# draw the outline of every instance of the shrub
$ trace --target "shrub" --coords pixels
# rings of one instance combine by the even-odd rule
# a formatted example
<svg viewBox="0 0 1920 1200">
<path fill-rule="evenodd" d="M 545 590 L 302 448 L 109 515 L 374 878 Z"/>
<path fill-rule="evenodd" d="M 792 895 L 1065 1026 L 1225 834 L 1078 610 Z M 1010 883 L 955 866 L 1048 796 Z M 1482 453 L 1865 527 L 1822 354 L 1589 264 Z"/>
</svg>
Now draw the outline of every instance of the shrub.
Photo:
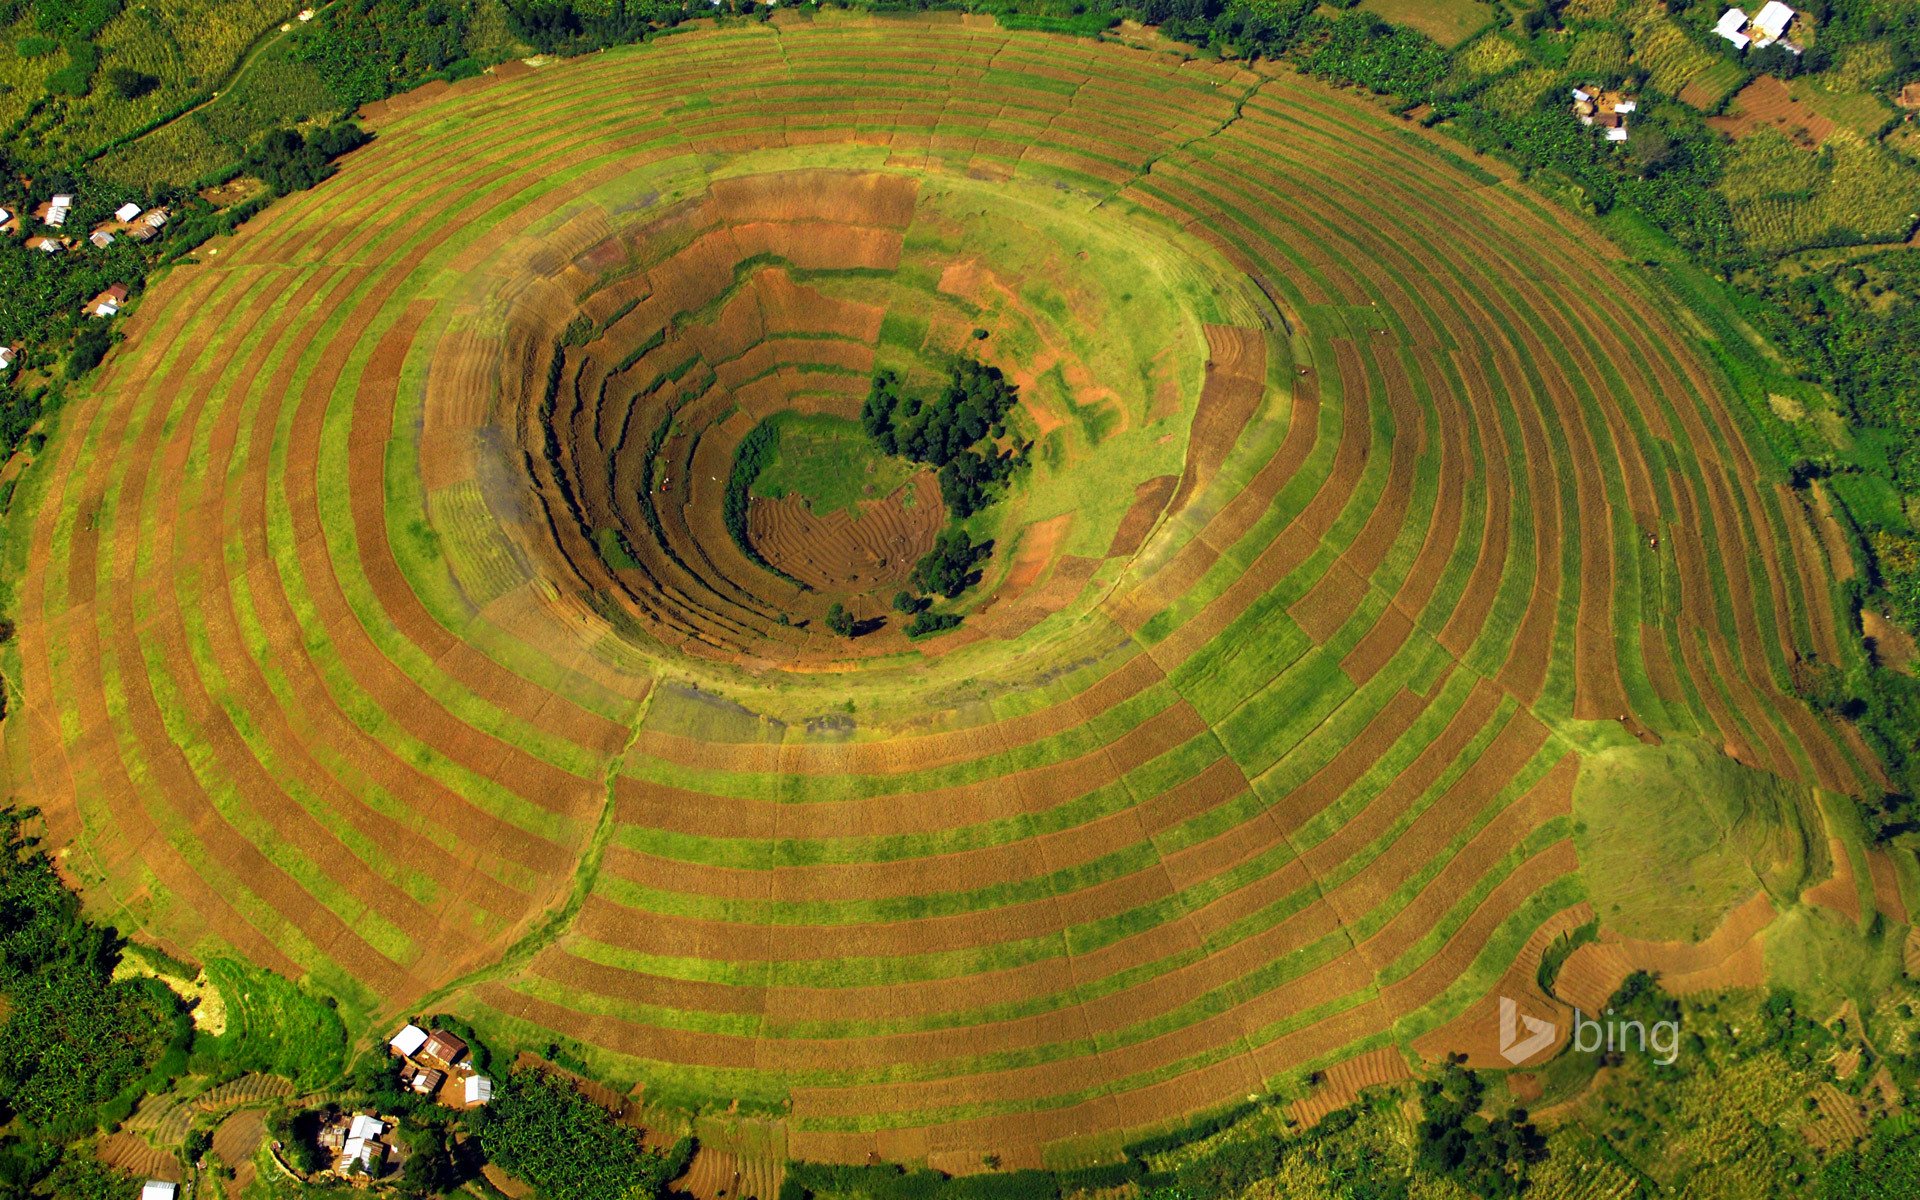
<svg viewBox="0 0 1920 1200">
<path fill-rule="evenodd" d="M 937 536 L 933 549 L 915 565 L 911 577 L 914 587 L 923 592 L 940 594 L 955 599 L 982 577 L 976 566 L 991 555 L 993 543 L 989 541 L 973 543 L 965 529 L 950 525 Z"/>
<path fill-rule="evenodd" d="M 842 637 L 853 637 L 855 630 L 855 624 L 851 613 L 840 602 L 833 602 L 826 615 L 825 622 L 829 630 Z"/>
</svg>

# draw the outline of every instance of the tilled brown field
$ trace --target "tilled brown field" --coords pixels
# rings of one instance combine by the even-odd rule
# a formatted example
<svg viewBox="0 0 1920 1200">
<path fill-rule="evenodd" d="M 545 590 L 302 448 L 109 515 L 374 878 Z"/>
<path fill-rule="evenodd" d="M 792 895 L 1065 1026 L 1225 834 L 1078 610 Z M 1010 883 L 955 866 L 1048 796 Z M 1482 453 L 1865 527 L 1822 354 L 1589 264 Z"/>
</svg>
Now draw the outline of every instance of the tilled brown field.
<svg viewBox="0 0 1920 1200">
<path fill-rule="evenodd" d="M 180 956 L 232 952 L 334 991 L 366 1034 L 437 992 L 503 1045 L 576 1047 L 611 1082 L 778 1120 L 796 1157 L 1037 1161 L 1047 1145 L 1162 1122 L 1322 1071 L 1302 1118 L 1406 1071 L 1406 1053 L 1485 1052 L 1495 994 L 1555 1010 L 1532 980 L 1546 944 L 1596 911 L 1572 844 L 1571 797 L 1585 751 L 1638 737 L 1700 736 L 1749 764 L 1840 792 L 1877 786 L 1860 741 L 1793 698 L 1792 664 L 1834 652 L 1830 539 L 1754 441 L 1749 407 L 1654 284 L 1578 221 L 1479 173 L 1367 100 L 1291 77 L 998 28 L 989 21 L 784 16 L 404 97 L 369 115 L 378 139 L 144 297 L 97 384 L 72 403 L 29 484 L 18 618 L 22 703 L 5 728 L 13 792 L 39 806 L 94 906 Z M 944 519 L 932 480 L 822 520 L 793 499 L 749 509 L 750 559 L 726 528 L 722 498 L 740 438 L 780 410 L 856 415 L 876 361 L 976 344 L 1021 384 L 1044 476 L 1010 496 L 967 624 L 944 638 L 825 639 L 816 619 L 836 595 L 887 595 Z M 1771 911 L 1760 898 L 1699 947 L 1605 937 L 1567 960 L 1559 993 L 1590 1001 L 1635 966 L 1657 965 L 1699 984 L 1749 981 Z M 1845 915 L 1907 917 L 1888 862 L 1819 894 Z M 738 1162 L 714 1155 L 687 1186 L 716 1196 Z M 1159 319 L 1159 340 L 1117 371 L 1114 347 Z M 579 885 L 585 901 L 554 933 L 546 920 Z M 1138 261 L 1102 257 L 1103 239 L 1136 239 Z M 1084 229 L 1086 256 L 1040 247 Z"/>
</svg>

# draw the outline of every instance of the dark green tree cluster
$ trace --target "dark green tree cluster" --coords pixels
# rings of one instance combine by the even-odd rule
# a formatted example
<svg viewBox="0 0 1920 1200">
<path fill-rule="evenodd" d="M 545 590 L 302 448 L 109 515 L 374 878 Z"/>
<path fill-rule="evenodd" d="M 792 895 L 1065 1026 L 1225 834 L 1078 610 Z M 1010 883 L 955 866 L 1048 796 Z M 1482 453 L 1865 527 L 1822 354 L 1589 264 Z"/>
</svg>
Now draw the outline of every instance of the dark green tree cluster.
<svg viewBox="0 0 1920 1200">
<path fill-rule="evenodd" d="M 284 195 L 311 187 L 333 174 L 335 160 L 366 143 L 370 138 L 358 125 L 351 122 L 342 122 L 303 132 L 293 129 L 280 129 L 267 134 L 242 162 L 241 172 L 261 178 L 277 194 Z"/>
<path fill-rule="evenodd" d="M 669 27 L 690 16 L 712 16 L 714 8 L 702 0 L 697 4 L 681 0 L 505 0 L 509 21 L 515 34 L 547 53 L 574 54 L 639 40 L 658 29 Z"/>
<path fill-rule="evenodd" d="M 1438 1077 L 1420 1084 L 1421 1118 L 1416 1129 L 1416 1167 L 1426 1173 L 1454 1179 L 1474 1195 L 1484 1197 L 1516 1197 L 1526 1185 L 1529 1166 L 1545 1157 L 1545 1140 L 1531 1124 L 1525 1111 L 1517 1108 L 1491 1120 L 1480 1114 L 1486 1087 L 1476 1074 L 1449 1060 Z"/>
<path fill-rule="evenodd" d="M 1819 1200 L 1907 1200 L 1920 1194 L 1920 1129 L 1910 1117 L 1880 1122 L 1866 1143 L 1836 1156 L 1826 1164 L 1818 1179 Z"/>
<path fill-rule="evenodd" d="M 932 549 L 916 563 L 909 580 L 918 591 L 954 598 L 979 581 L 981 574 L 977 567 L 991 555 L 993 546 L 991 539 L 975 543 L 964 528 L 950 524 L 937 535 Z"/>
<path fill-rule="evenodd" d="M 51 861 L 25 829 L 30 813 L 10 807 L 0 811 L 0 995 L 7 997 L 8 1015 L 0 1027 L 0 1107 L 17 1115 L 16 1134 L 37 1130 L 52 1136 L 78 1134 L 130 1107 L 130 1093 L 168 1067 L 183 1067 L 191 1027 L 176 998 L 154 979 L 112 979 L 121 943 L 115 931 L 83 919 L 77 899 L 61 882 Z"/>
<path fill-rule="evenodd" d="M 93 77 L 98 68 L 99 51 L 93 40 L 123 8 L 123 0 L 33 0 L 34 22 L 41 40 L 49 44 L 56 43 L 67 51 L 68 63 L 49 75 L 46 81 L 47 90 L 56 95 L 83 96 L 90 90 Z"/>
<path fill-rule="evenodd" d="M 476 8 L 474 0 L 338 0 L 298 35 L 294 56 L 317 71 L 336 100 L 346 109 L 379 100 L 435 78 L 456 78 L 477 73 L 481 66 L 469 56 L 469 35 Z"/>
<path fill-rule="evenodd" d="M 1006 434 L 1005 418 L 1017 400 L 1017 391 L 998 369 L 972 359 L 956 359 L 941 391 L 930 398 L 911 393 L 897 374 L 885 370 L 876 373 L 862 411 L 862 426 L 881 451 L 938 467 L 943 500 L 954 517 L 963 520 L 990 503 L 998 486 L 1006 481 L 1023 459 L 1023 453 L 1000 449 L 993 443 Z"/>
<path fill-rule="evenodd" d="M 658 1195 L 683 1169 L 692 1144 L 684 1141 L 669 1155 L 647 1149 L 633 1130 L 617 1123 L 610 1114 L 587 1099 L 563 1077 L 539 1070 L 516 1070 L 500 1081 L 489 1105 L 469 1111 L 468 1126 L 493 1164 L 530 1184 L 551 1200 L 640 1200 Z"/>
<path fill-rule="evenodd" d="M 855 621 L 850 611 L 842 603 L 834 602 L 829 608 L 825 618 L 825 624 L 831 632 L 843 637 L 853 637 L 855 632 Z"/>
</svg>

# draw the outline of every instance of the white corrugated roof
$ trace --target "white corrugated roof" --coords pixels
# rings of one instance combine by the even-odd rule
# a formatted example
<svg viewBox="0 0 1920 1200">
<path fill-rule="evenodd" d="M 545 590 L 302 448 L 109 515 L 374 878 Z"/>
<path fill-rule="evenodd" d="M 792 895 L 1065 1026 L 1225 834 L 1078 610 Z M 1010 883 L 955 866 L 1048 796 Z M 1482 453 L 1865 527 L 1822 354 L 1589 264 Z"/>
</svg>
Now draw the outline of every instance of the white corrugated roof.
<svg viewBox="0 0 1920 1200">
<path fill-rule="evenodd" d="M 1778 0 L 1770 0 L 1753 16 L 1751 24 L 1765 33 L 1767 42 L 1779 38 L 1796 15 L 1794 9 Z"/>
<path fill-rule="evenodd" d="M 141 1194 L 141 1200 L 173 1200 L 177 1194 L 178 1186 L 172 1182 L 157 1180 L 149 1180 L 143 1186 Z"/>
<path fill-rule="evenodd" d="M 1615 127 L 1606 130 L 1606 140 L 1611 141 L 1618 142 L 1627 140 L 1628 132 L 1624 127 Z"/>
<path fill-rule="evenodd" d="M 1637 101 L 1631 100 L 1621 100 L 1614 105 L 1613 111 L 1617 113 L 1631 113 L 1637 110 Z"/>
<path fill-rule="evenodd" d="M 385 1124 L 376 1117 L 368 1114 L 355 1114 L 348 1135 L 350 1139 L 379 1138 L 385 1131 Z"/>
<path fill-rule="evenodd" d="M 390 1046 L 404 1056 L 410 1056 L 416 1052 L 425 1044 L 428 1036 L 426 1032 L 413 1024 L 409 1023 L 392 1038 Z"/>
<path fill-rule="evenodd" d="M 138 217 L 143 210 L 138 204 L 128 202 L 115 211 L 115 218 L 123 222 L 128 222 Z"/>
<path fill-rule="evenodd" d="M 1730 8 L 1723 13 L 1714 29 L 1715 33 L 1732 42 L 1738 47 L 1744 49 L 1750 40 L 1743 31 L 1749 20 L 1745 12 L 1737 8 Z"/>
<path fill-rule="evenodd" d="M 493 1089 L 491 1081 L 487 1077 L 475 1075 L 468 1077 L 465 1083 L 465 1099 L 468 1104 L 484 1104 L 490 1100 Z"/>
</svg>

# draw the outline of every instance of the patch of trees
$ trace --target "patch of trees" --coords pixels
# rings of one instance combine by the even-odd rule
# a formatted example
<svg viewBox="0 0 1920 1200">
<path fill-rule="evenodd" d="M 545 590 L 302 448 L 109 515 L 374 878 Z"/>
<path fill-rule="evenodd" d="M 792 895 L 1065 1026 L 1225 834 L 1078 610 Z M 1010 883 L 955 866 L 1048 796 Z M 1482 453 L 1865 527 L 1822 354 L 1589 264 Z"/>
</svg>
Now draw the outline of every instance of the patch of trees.
<svg viewBox="0 0 1920 1200">
<path fill-rule="evenodd" d="M 910 576 L 910 582 L 919 592 L 940 594 L 950 599 L 956 598 L 981 579 L 979 565 L 992 555 L 993 543 L 991 539 L 975 543 L 965 529 L 957 525 L 949 525 L 937 535 L 932 549 L 916 563 Z"/>
<path fill-rule="evenodd" d="M 340 122 L 303 133 L 294 129 L 281 129 L 270 132 L 250 151 L 241 164 L 240 172 L 261 178 L 276 194 L 283 195 L 310 188 L 334 173 L 336 159 L 365 144 L 371 137 L 353 122 Z"/>
<path fill-rule="evenodd" d="M 9 1012 L 0 1026 L 0 1107 L 16 1115 L 15 1135 L 35 1131 L 58 1140 L 125 1116 L 141 1091 L 183 1070 L 192 1028 L 179 1002 L 162 984 L 150 978 L 112 979 L 122 943 L 115 930 L 91 923 L 81 915 L 77 897 L 63 886 L 50 859 L 25 829 L 31 810 L 0 809 L 0 995 L 6 996 Z"/>
<path fill-rule="evenodd" d="M 1545 1157 L 1546 1141 L 1531 1124 L 1525 1111 L 1517 1108 L 1491 1120 L 1480 1114 L 1486 1087 L 1475 1073 L 1449 1060 L 1436 1078 L 1420 1083 L 1421 1118 L 1415 1131 L 1415 1163 L 1422 1172 L 1456 1181 L 1471 1194 L 1483 1197 L 1516 1197 L 1526 1186 L 1528 1167 Z"/>
<path fill-rule="evenodd" d="M 575 54 L 642 39 L 655 30 L 669 27 L 691 16 L 710 16 L 714 10 L 710 4 L 693 5 L 681 0 L 505 0 L 508 19 L 514 34 L 548 53 Z"/>
<path fill-rule="evenodd" d="M 951 514 L 962 521 L 991 502 L 999 487 L 1024 460 L 1025 450 L 1002 450 L 993 443 L 1006 435 L 1005 418 L 1017 401 L 1017 390 L 997 368 L 964 357 L 953 364 L 942 390 L 928 397 L 911 392 L 897 374 L 885 370 L 875 374 L 861 417 L 864 430 L 882 452 L 937 466 L 944 500 Z"/>
<path fill-rule="evenodd" d="M 840 636 L 851 638 L 855 632 L 855 621 L 850 611 L 841 603 L 835 602 L 830 606 L 825 618 L 825 623 L 830 631 Z"/>
<path fill-rule="evenodd" d="M 471 0 L 429 0 L 424 4 L 406 0 L 340 0 L 297 35 L 293 56 L 314 69 L 344 109 L 386 98 L 436 78 L 458 78 L 478 73 L 480 66 L 470 55 L 468 47 L 475 6 Z"/>
<path fill-rule="evenodd" d="M 1387 24 L 1369 13 L 1354 12 L 1326 24 L 1324 36 L 1299 56 L 1300 69 L 1320 77 L 1364 87 L 1376 93 L 1391 94 L 1417 104 L 1432 99 L 1434 88 L 1450 69 L 1449 56 L 1432 40 L 1412 30 Z"/>
<path fill-rule="evenodd" d="M 550 1200 L 643 1200 L 661 1195 L 666 1185 L 683 1171 L 692 1148 L 690 1139 L 684 1139 L 665 1155 L 646 1148 L 634 1130 L 617 1123 L 609 1113 L 584 1097 L 566 1078 L 539 1070 L 515 1070 L 499 1081 L 489 1105 L 468 1111 L 467 1126 L 479 1141 L 488 1159 L 506 1172 L 529 1183 Z"/>
<path fill-rule="evenodd" d="M 975 542 L 959 523 L 992 503 L 1015 470 L 1026 462 L 1029 446 L 1005 449 L 997 443 L 1007 436 L 1007 419 L 1018 399 L 1017 388 L 996 368 L 969 358 L 955 359 L 940 389 L 927 395 L 910 390 L 898 373 L 882 370 L 874 375 L 861 417 L 863 430 L 881 452 L 937 466 L 942 498 L 953 521 L 937 535 L 934 548 L 917 562 L 908 580 L 914 591 L 955 599 L 983 577 L 979 565 L 992 555 L 992 540 Z M 930 612 L 928 598 L 903 591 L 894 597 L 894 609 L 913 618 L 906 629 L 911 637 L 927 636 L 957 627 L 963 619 L 957 615 Z"/>
</svg>

